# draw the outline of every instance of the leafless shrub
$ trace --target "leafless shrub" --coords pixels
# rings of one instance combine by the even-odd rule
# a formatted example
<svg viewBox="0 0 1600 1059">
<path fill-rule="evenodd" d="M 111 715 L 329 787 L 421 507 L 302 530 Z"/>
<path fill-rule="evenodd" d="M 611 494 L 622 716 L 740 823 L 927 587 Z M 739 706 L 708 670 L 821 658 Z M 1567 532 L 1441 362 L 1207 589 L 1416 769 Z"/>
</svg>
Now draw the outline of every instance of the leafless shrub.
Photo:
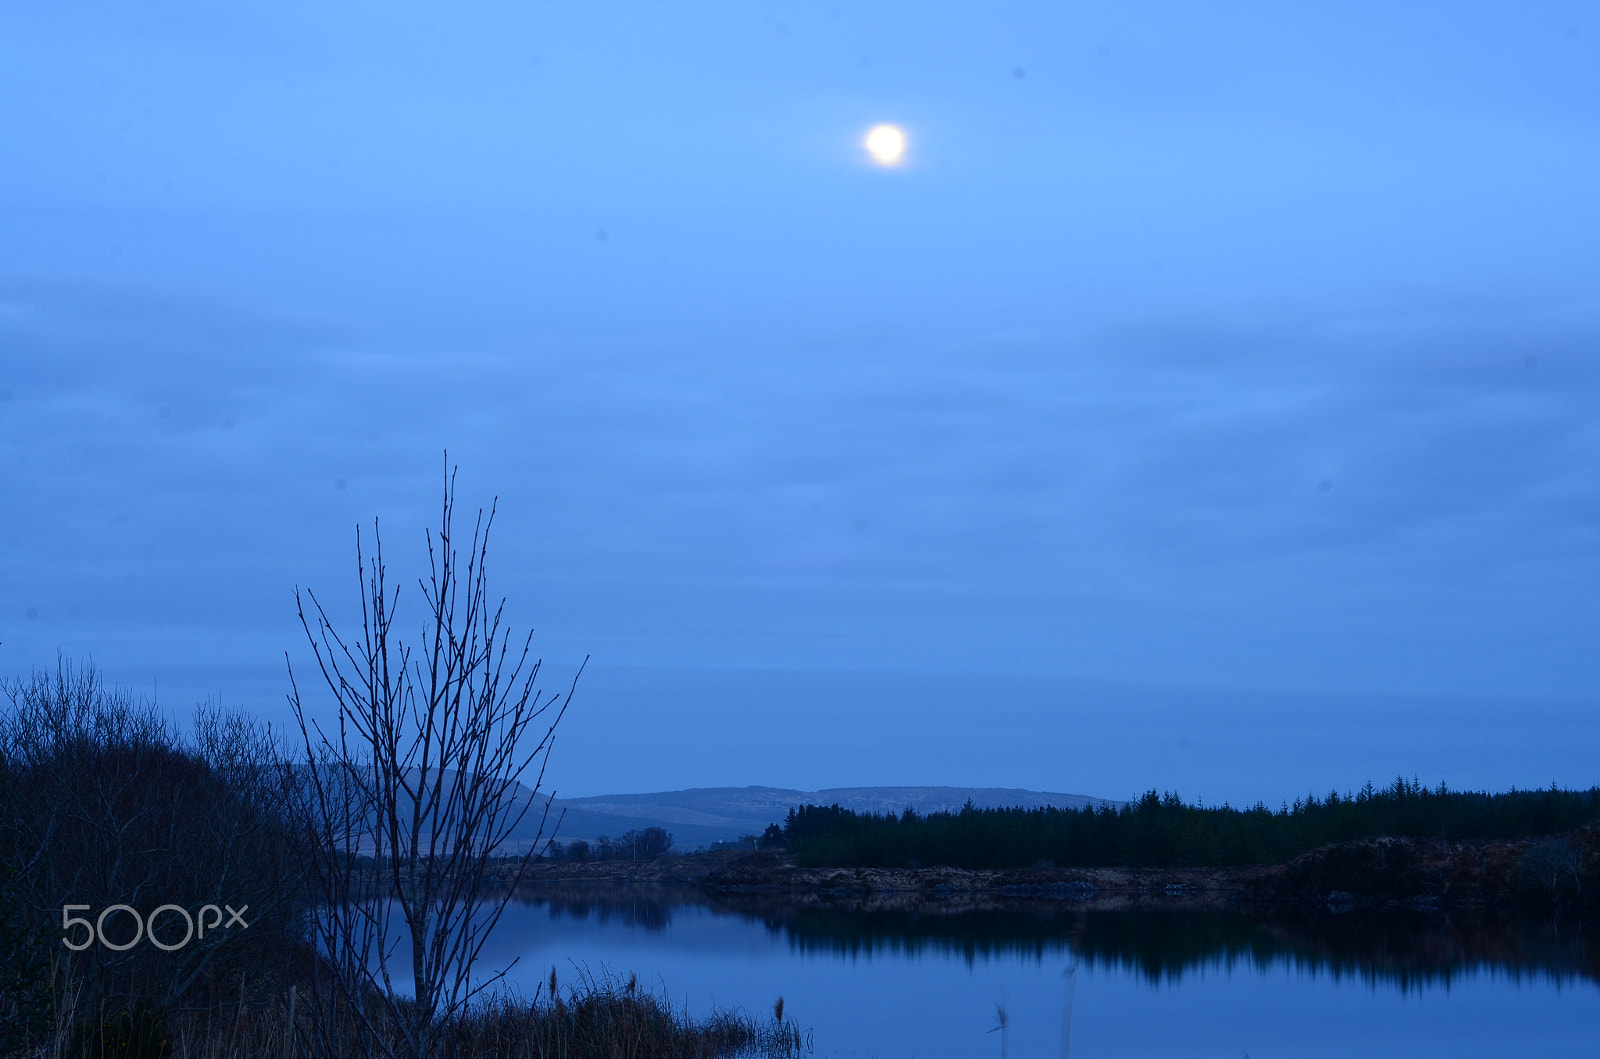
<svg viewBox="0 0 1600 1059">
<path fill-rule="evenodd" d="M 428 535 L 429 573 L 419 583 L 425 612 L 419 640 L 407 642 L 394 627 L 400 592 L 389 588 L 376 523 L 370 559 L 357 532 L 356 565 L 361 591 L 361 628 L 350 640 L 338 632 L 313 592 L 298 594 L 301 623 L 333 703 L 327 726 L 314 719 L 296 684 L 290 698 L 303 742 L 301 825 L 310 854 L 314 942 L 324 957 L 313 1010 L 331 1010 L 330 999 L 343 1004 L 362 1030 L 357 1036 L 314 1027 L 313 1051 L 333 1055 L 355 1043 L 368 1052 L 415 1057 L 434 1055 L 442 1033 L 494 979 L 473 983 L 472 967 L 511 894 L 511 887 L 485 888 L 491 863 L 537 799 L 555 729 L 576 688 L 542 697 L 535 687 L 541 663 L 530 659 L 531 631 L 514 651 L 502 610 L 489 596 L 485 561 L 494 512 L 479 512 L 469 545 L 458 553 L 453 534 L 454 473 L 447 475 L 439 531 Z M 539 844 L 531 842 L 507 882 L 519 883 Z M 409 969 L 413 996 L 407 999 L 394 980 L 400 969 Z"/>
<path fill-rule="evenodd" d="M 1578 847 L 1563 839 L 1555 837 L 1546 837 L 1533 842 L 1518 865 L 1520 871 L 1553 898 L 1558 898 L 1562 890 L 1569 885 L 1575 890 L 1581 891 L 1582 852 Z"/>
</svg>

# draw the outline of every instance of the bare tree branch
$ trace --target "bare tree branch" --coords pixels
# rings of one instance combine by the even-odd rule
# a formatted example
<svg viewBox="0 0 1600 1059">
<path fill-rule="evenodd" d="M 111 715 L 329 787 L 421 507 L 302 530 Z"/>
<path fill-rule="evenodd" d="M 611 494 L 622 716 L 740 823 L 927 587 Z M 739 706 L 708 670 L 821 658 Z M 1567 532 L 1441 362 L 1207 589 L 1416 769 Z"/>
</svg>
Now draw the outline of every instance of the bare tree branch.
<svg viewBox="0 0 1600 1059">
<path fill-rule="evenodd" d="M 327 730 L 313 717 L 294 682 L 290 699 L 304 748 L 304 830 L 312 846 L 316 942 L 324 954 L 332 990 L 401 1029 L 403 1041 L 389 1041 L 364 1014 L 366 1050 L 417 1058 L 433 1053 L 438 1031 L 499 976 L 474 983 L 472 969 L 510 897 L 510 887 L 487 888 L 491 862 L 520 828 L 542 786 L 555 732 L 576 690 L 577 675 L 564 694 L 537 691 L 541 662 L 532 658 L 532 632 L 514 644 L 504 619 L 505 600 L 489 596 L 486 556 L 496 508 L 480 511 L 465 549 L 454 543 L 455 471 L 447 474 L 439 527 L 427 534 L 429 570 L 418 583 L 424 611 L 418 640 L 403 639 L 395 625 L 401 594 L 389 585 L 376 521 L 370 557 L 357 530 L 357 571 L 361 592 L 361 630 L 354 639 L 343 638 L 312 591 L 297 592 L 298 616 L 330 698 L 336 723 Z M 547 798 L 536 835 L 516 863 L 513 878 L 519 882 L 540 845 L 550 813 Z M 413 996 L 405 999 L 396 986 L 396 956 L 405 943 Z"/>
</svg>

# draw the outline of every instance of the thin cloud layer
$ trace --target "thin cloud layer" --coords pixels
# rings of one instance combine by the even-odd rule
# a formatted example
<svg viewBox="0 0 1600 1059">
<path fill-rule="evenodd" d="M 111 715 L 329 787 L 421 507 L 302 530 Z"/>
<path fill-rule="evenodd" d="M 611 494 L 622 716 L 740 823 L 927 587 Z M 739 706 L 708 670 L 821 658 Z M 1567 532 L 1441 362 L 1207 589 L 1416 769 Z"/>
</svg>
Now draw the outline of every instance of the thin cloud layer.
<svg viewBox="0 0 1600 1059">
<path fill-rule="evenodd" d="M 0 184 L 0 671 L 91 652 L 116 675 L 200 674 L 189 691 L 258 698 L 285 650 L 295 650 L 294 587 L 353 605 L 352 530 L 380 515 L 395 570 L 416 570 L 449 449 L 467 507 L 502 497 L 495 575 L 548 658 L 616 667 L 1025 674 L 1177 686 L 1289 688 L 1325 693 L 1592 694 L 1597 669 L 1600 322 L 1590 265 L 1600 220 L 1593 203 L 1595 42 L 1550 12 L 1456 12 L 1445 22 L 1375 4 L 1324 14 L 1112 5 L 1063 11 L 1023 3 L 978 20 L 960 4 L 763 15 L 733 4 L 690 16 L 631 6 L 544 14 L 500 4 L 460 13 L 413 6 L 55 7 L 19 15 L 0 44 L 0 77 L 20 151 Z M 908 129 L 906 164 L 882 171 L 861 157 L 859 136 L 880 120 Z M 961 752 L 955 737 L 930 756 L 928 783 Z M 1000 753 L 967 783 L 1004 782 Z M 778 723 L 751 715 L 750 745 Z"/>
<path fill-rule="evenodd" d="M 1105 640 L 1106 676 L 1158 673 L 1179 680 L 1295 683 L 1264 655 L 1345 656 L 1350 686 L 1579 688 L 1589 676 L 1581 655 L 1551 670 L 1547 645 L 1577 636 L 1592 614 L 1594 382 L 1579 320 L 1508 318 L 1365 324 L 1366 344 L 1354 353 L 1329 327 L 1299 320 L 1257 330 L 1180 325 L 986 345 L 926 338 L 862 349 L 767 350 L 756 338 L 736 351 L 641 347 L 525 354 L 382 353 L 347 335 L 219 315 L 217 307 L 123 302 L 92 293 L 10 291 L 6 343 L 24 354 L 6 406 L 13 494 L 34 498 L 12 521 L 9 537 L 30 561 L 11 570 L 15 593 L 69 620 L 118 624 L 94 602 L 143 595 L 136 623 L 205 624 L 233 599 L 241 629 L 282 628 L 288 587 L 340 567 L 350 524 L 380 513 L 413 537 L 428 517 L 445 444 L 466 468 L 469 490 L 503 494 L 507 574 L 551 607 L 570 642 L 623 626 L 664 646 L 617 656 L 619 664 L 792 664 L 984 667 L 994 651 L 1031 671 L 1077 671 Z M 1439 638 L 1474 643 L 1482 657 L 1466 669 L 1429 655 Z M 1389 655 L 1410 639 L 1418 654 L 1408 674 Z M 762 641 L 767 627 L 782 628 L 791 656 Z M 103 585 L 106 567 L 123 570 L 124 590 Z M 1217 656 L 1212 666 L 1193 656 L 1192 637 Z"/>
</svg>

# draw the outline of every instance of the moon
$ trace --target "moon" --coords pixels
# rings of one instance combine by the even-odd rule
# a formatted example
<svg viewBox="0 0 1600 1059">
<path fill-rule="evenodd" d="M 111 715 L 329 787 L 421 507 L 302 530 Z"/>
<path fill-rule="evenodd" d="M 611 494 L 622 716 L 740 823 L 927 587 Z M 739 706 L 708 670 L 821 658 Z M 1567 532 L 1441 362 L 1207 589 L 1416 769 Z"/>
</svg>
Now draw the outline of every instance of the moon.
<svg viewBox="0 0 1600 1059">
<path fill-rule="evenodd" d="M 879 124 L 868 132 L 863 142 L 864 146 L 876 163 L 886 166 L 898 165 L 903 159 L 906 148 L 906 136 L 900 128 L 889 124 Z"/>
</svg>

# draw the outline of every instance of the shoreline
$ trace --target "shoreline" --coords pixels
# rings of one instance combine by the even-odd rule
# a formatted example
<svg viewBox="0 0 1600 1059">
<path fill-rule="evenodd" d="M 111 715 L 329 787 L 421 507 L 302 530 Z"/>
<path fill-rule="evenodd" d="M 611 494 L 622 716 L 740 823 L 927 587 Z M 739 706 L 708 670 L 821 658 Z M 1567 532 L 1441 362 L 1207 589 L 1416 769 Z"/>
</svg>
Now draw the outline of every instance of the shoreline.
<svg viewBox="0 0 1600 1059">
<path fill-rule="evenodd" d="M 761 897 L 798 905 L 952 912 L 1034 904 L 1245 912 L 1294 907 L 1340 912 L 1361 909 L 1503 913 L 1549 909 L 1556 900 L 1591 916 L 1600 908 L 1600 885 L 1589 885 L 1600 862 L 1600 824 L 1553 837 L 1572 847 L 1589 870 L 1540 881 L 1527 866 L 1536 839 L 1452 841 L 1436 839 L 1374 838 L 1325 846 L 1284 863 L 1218 867 L 1138 868 L 1119 867 L 970 869 L 949 867 L 851 868 L 801 866 L 783 850 L 699 852 L 647 862 L 614 861 L 534 863 L 520 884 L 535 891 L 567 886 L 692 891 L 713 899 Z"/>
</svg>

